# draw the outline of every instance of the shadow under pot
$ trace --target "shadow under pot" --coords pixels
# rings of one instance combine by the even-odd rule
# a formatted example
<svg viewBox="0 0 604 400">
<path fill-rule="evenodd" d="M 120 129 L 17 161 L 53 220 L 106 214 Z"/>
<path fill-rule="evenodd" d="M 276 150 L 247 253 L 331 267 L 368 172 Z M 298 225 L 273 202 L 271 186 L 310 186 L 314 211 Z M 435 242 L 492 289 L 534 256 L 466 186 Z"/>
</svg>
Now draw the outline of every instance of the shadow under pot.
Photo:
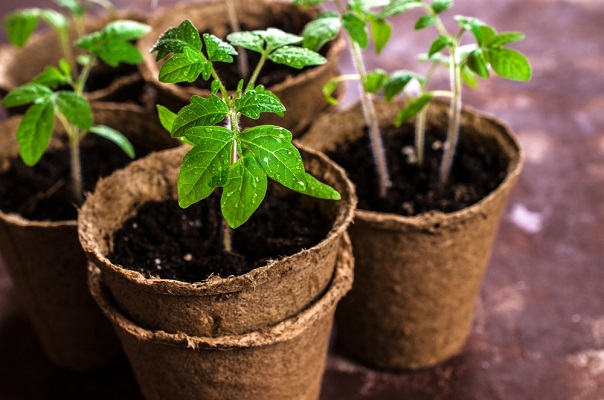
<svg viewBox="0 0 604 400">
<path fill-rule="evenodd" d="M 344 40 L 340 35 L 336 40 L 325 45 L 321 51 L 327 62 L 322 65 L 297 69 L 267 61 L 260 74 L 257 84 L 261 84 L 279 97 L 286 109 L 283 117 L 268 113 L 263 113 L 257 121 L 245 117 L 241 120 L 245 126 L 265 125 L 278 125 L 291 131 L 295 137 L 300 135 L 316 118 L 318 114 L 330 107 L 322 93 L 323 86 L 332 78 L 339 75 L 337 66 L 345 44 Z M 189 103 L 192 96 L 197 95 L 206 98 L 210 95 L 210 83 L 200 78 L 192 84 L 172 84 L 160 82 L 158 78 L 161 61 L 156 61 L 156 55 L 149 52 L 161 34 L 170 28 L 177 26 L 185 19 L 189 19 L 201 34 L 210 33 L 223 39 L 231 32 L 227 12 L 224 1 L 209 1 L 201 3 L 182 3 L 165 9 L 160 16 L 151 21 L 152 31 L 137 43 L 146 60 L 139 65 L 143 78 L 158 88 L 158 102 L 176 112 Z M 319 10 L 315 8 L 304 9 L 285 2 L 261 0 L 257 1 L 234 0 L 242 30 L 262 30 L 271 27 L 278 28 L 290 33 L 300 35 L 306 24 L 312 20 Z M 234 63 L 217 63 L 217 72 L 226 85 L 228 90 L 235 90 L 241 77 L 238 71 L 236 56 Z M 259 58 L 258 53 L 247 51 L 251 72 Z"/>
<path fill-rule="evenodd" d="M 394 129 L 392 122 L 403 106 L 403 102 L 375 103 L 394 183 L 386 200 L 377 197 L 376 179 L 360 106 L 320 117 L 302 140 L 304 144 L 325 152 L 346 169 L 357 188 L 359 206 L 349 232 L 353 245 L 355 261 L 355 280 L 352 291 L 341 303 L 336 314 L 337 342 L 342 350 L 350 356 L 372 366 L 391 369 L 417 369 L 432 366 L 460 352 L 470 334 L 475 304 L 502 213 L 510 190 L 517 180 L 521 169 L 523 154 L 513 133 L 502 122 L 466 107 L 462 112 L 460 141 L 451 177 L 446 190 L 425 182 L 427 176 L 436 181 L 448 119 L 448 103 L 433 101 L 428 110 L 425 168 L 418 168 L 414 155 L 414 126 L 410 123 Z M 359 148 L 363 149 L 361 159 L 355 158 Z"/>
<path fill-rule="evenodd" d="M 42 32 L 34 34 L 22 48 L 18 48 L 8 45 L 0 45 L 0 92 L 2 96 L 20 86 L 30 82 L 48 66 L 57 66 L 64 55 L 57 35 L 54 30 L 48 29 Z M 91 101 L 101 101 L 125 103 L 131 103 L 149 108 L 155 101 L 153 92 L 144 81 L 135 65 L 120 64 L 115 68 L 109 66 L 99 60 L 91 72 L 84 90 L 84 96 Z M 114 19 L 109 15 L 105 14 L 99 17 L 87 18 L 85 24 L 87 33 L 95 32 L 100 30 Z M 130 10 L 119 10 L 119 19 L 133 20 L 138 22 L 147 23 L 148 16 L 140 11 Z M 25 113 L 26 107 L 16 107 L 6 110 L 12 115 Z M 71 40 L 77 40 L 74 32 Z M 76 54 L 79 50 L 74 47 Z"/>
<path fill-rule="evenodd" d="M 20 160 L 15 136 L 21 117 L 14 116 L 0 126 L 0 251 L 13 281 L 17 295 L 47 355 L 56 365 L 80 372 L 106 367 L 122 353 L 110 325 L 91 298 L 86 285 L 86 259 L 78 240 L 76 219 L 77 211 L 71 190 L 68 144 L 63 132 L 54 132 L 49 148 L 36 166 L 28 167 Z M 173 147 L 178 144 L 165 132 L 157 120 L 149 117 L 145 111 L 136 106 L 110 103 L 92 103 L 94 121 L 121 131 L 133 144 L 138 157 L 157 150 Z M 106 175 L 132 161 L 116 145 L 89 133 L 81 145 L 85 190 L 92 190 L 98 177 Z"/>
</svg>

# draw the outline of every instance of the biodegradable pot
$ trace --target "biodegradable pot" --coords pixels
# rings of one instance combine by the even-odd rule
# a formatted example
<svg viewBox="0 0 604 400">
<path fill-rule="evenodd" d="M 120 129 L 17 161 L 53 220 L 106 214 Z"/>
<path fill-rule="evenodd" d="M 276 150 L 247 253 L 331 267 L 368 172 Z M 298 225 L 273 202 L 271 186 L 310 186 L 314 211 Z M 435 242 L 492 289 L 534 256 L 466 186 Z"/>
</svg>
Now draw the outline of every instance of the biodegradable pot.
<svg viewBox="0 0 604 400">
<path fill-rule="evenodd" d="M 103 282 L 104 275 L 93 265 L 90 270 L 89 285 L 94 298 L 113 324 L 129 359 L 145 399 L 211 400 L 234 399 L 259 400 L 305 400 L 318 399 L 326 361 L 329 338 L 336 304 L 349 290 L 352 285 L 353 265 L 351 245 L 348 236 L 344 235 L 334 275 L 324 293 L 299 313 L 273 326 L 244 334 L 218 337 L 201 337 L 147 330 L 133 323 L 118 310 Z"/>
<path fill-rule="evenodd" d="M 138 42 L 139 48 L 145 56 L 145 61 L 139 65 L 143 78 L 157 86 L 159 102 L 176 112 L 189 103 L 193 94 L 208 98 L 210 91 L 195 87 L 163 83 L 158 80 L 160 64 L 156 60 L 155 54 L 148 53 L 161 34 L 171 27 L 178 26 L 184 19 L 189 19 L 201 33 L 210 32 L 223 39 L 230 31 L 229 21 L 224 1 L 209 1 L 201 3 L 182 3 L 166 9 L 150 22 L 153 30 Z M 318 114 L 329 106 L 322 93 L 323 86 L 332 78 L 339 75 L 337 65 L 345 45 L 344 39 L 340 36 L 335 41 L 325 45 L 327 62 L 319 66 L 308 68 L 296 76 L 290 76 L 280 83 L 272 85 L 266 88 L 278 96 L 287 109 L 283 117 L 268 113 L 263 114 L 258 121 L 244 118 L 245 125 L 271 124 L 281 126 L 290 130 L 296 136 L 314 120 Z M 236 8 L 242 29 L 249 30 L 264 29 L 288 24 L 295 29 L 291 33 L 300 34 L 305 25 L 312 20 L 318 11 L 314 8 L 305 10 L 286 2 L 262 0 L 255 1 L 235 0 Z"/>
<path fill-rule="evenodd" d="M 239 276 L 226 278 L 214 277 L 200 283 L 189 283 L 166 279 L 148 278 L 140 273 L 112 263 L 106 256 L 111 251 L 113 234 L 146 202 L 177 198 L 177 178 L 182 158 L 190 147 L 183 147 L 162 152 L 133 163 L 127 168 L 100 182 L 94 194 L 87 199 L 80 212 L 79 224 L 80 240 L 90 261 L 102 270 L 103 277 L 118 308 L 131 320 L 141 328 L 176 333 L 181 332 L 194 336 L 213 336 L 236 335 L 264 328 L 296 315 L 322 294 L 331 279 L 341 239 L 353 217 L 356 200 L 352 184 L 345 176 L 344 171 L 320 153 L 309 150 L 301 150 L 308 171 L 340 192 L 343 200 L 331 201 L 302 197 L 297 207 L 303 207 L 307 204 L 318 204 L 321 214 L 314 217 L 330 220 L 332 227 L 326 238 L 315 246 L 278 260 Z M 280 186 L 272 185 L 275 190 L 270 195 L 279 195 Z"/>
<path fill-rule="evenodd" d="M 414 369 L 432 366 L 460 352 L 470 334 L 475 303 L 490 254 L 493 242 L 508 194 L 520 174 L 523 154 L 513 133 L 502 122 L 466 107 L 462 111 L 461 141 L 483 146 L 497 155 L 507 171 L 507 175 L 499 186 L 479 202 L 459 211 L 450 213 L 432 212 L 411 217 L 361 210 L 356 210 L 354 223 L 349 229 L 356 262 L 355 283 L 351 292 L 341 304 L 336 316 L 338 341 L 348 354 L 371 365 L 383 368 Z M 323 151 L 334 151 L 338 144 L 357 139 L 364 131 L 364 122 L 359 105 L 349 110 L 321 117 L 302 140 L 306 144 Z M 444 130 L 448 123 L 448 103 L 435 102 L 429 107 L 427 124 Z M 391 124 L 403 103 L 375 104 L 382 128 Z"/>
<path fill-rule="evenodd" d="M 117 339 L 110 326 L 88 293 L 86 282 L 86 258 L 78 241 L 76 221 L 32 221 L 17 215 L 0 211 L 0 250 L 13 281 L 18 296 L 37 334 L 48 357 L 57 365 L 81 372 L 105 367 L 121 353 Z M 95 123 L 107 125 L 126 133 L 132 143 L 145 145 L 147 149 L 162 149 L 175 146 L 175 142 L 163 131 L 158 121 L 149 118 L 145 112 L 136 106 L 110 103 L 93 104 Z M 7 170 L 10 158 L 18 157 L 18 147 L 14 137 L 21 117 L 13 117 L 0 126 L 0 170 Z M 55 133 L 51 139 L 50 148 L 59 146 L 61 142 Z"/>
<path fill-rule="evenodd" d="M 57 66 L 63 54 L 59 40 L 55 31 L 50 28 L 40 33 L 32 36 L 23 48 L 18 48 L 8 45 L 0 45 L 0 92 L 2 96 L 20 86 L 30 82 L 34 77 L 42 72 L 46 66 Z M 123 102 L 128 101 L 146 102 L 143 92 L 145 83 L 139 73 L 135 70 L 118 77 L 105 86 L 93 91 L 84 92 L 85 97 L 93 101 Z M 101 17 L 87 19 L 85 24 L 87 32 L 91 33 L 101 29 L 114 19 L 109 15 L 105 14 Z M 121 19 L 127 19 L 139 22 L 147 22 L 147 16 L 139 11 L 133 10 L 123 10 L 118 12 Z M 108 74 L 108 72 L 101 70 L 110 68 L 109 66 L 99 66 L 92 68 L 91 79 L 94 79 L 94 75 L 99 73 Z M 10 108 L 9 113 L 23 113 L 26 108 Z M 72 37 L 75 41 L 75 33 Z M 136 93 L 135 97 L 131 93 Z"/>
</svg>

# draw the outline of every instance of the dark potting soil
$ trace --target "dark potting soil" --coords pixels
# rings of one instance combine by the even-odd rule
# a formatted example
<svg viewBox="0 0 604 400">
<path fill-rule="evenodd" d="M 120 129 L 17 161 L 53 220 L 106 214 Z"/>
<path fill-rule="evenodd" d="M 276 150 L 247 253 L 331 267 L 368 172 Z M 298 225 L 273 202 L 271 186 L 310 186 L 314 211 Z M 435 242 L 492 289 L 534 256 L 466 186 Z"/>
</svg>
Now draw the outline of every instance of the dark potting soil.
<svg viewBox="0 0 604 400">
<path fill-rule="evenodd" d="M 56 221 L 73 220 L 77 218 L 77 210 L 72 192 L 70 161 L 70 156 L 68 144 L 59 148 L 47 151 L 43 156 L 39 163 L 32 167 L 26 166 L 19 157 L 12 159 L 10 168 L 0 174 L 0 209 L 7 213 L 17 213 L 29 220 L 47 220 Z M 131 160 L 114 144 L 95 135 L 88 135 L 81 143 L 81 153 L 83 182 L 85 191 L 92 191 L 100 178 L 108 175 L 112 172 L 127 165 Z M 139 158 L 145 155 L 145 151 L 135 147 L 136 154 Z"/>
<path fill-rule="evenodd" d="M 202 282 L 210 276 L 227 277 L 233 275 L 241 275 L 255 268 L 266 265 L 268 261 L 291 255 L 317 244 L 326 236 L 331 227 L 330 221 L 323 219 L 316 205 L 303 208 L 291 205 L 300 203 L 300 195 L 292 193 L 283 198 L 270 196 L 270 191 L 264 201 L 247 223 L 233 231 L 231 253 L 223 252 L 223 224 L 220 209 L 220 199 L 217 193 L 186 209 L 181 209 L 175 200 L 144 203 L 133 218 L 127 221 L 114 235 L 112 253 L 107 257 L 115 263 L 140 272 L 146 276 L 190 282 Z"/>
<path fill-rule="evenodd" d="M 414 129 L 412 125 L 406 124 L 399 128 L 391 127 L 382 130 L 388 166 L 393 185 L 389 190 L 386 199 L 379 196 L 378 181 L 371 151 L 367 132 L 357 141 L 346 145 L 327 155 L 344 168 L 355 185 L 359 200 L 358 207 L 360 209 L 411 216 L 431 211 L 454 212 L 476 203 L 493 191 L 504 180 L 506 172 L 500 160 L 481 147 L 471 147 L 464 145 L 463 140 L 459 141 L 456 155 L 448 183 L 441 189 L 438 184 L 438 175 L 442 154 L 442 145 L 445 139 L 445 133 L 433 129 L 426 132 L 426 137 L 424 166 L 420 168 L 415 161 Z M 404 130 L 396 135 L 395 130 Z"/>
</svg>

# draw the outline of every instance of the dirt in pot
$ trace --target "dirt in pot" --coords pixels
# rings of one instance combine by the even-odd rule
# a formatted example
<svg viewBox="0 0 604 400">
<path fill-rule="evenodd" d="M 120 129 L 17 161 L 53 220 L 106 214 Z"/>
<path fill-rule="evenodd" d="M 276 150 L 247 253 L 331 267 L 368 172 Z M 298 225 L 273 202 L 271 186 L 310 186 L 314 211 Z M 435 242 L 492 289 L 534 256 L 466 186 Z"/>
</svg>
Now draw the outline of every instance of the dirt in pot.
<svg viewBox="0 0 604 400">
<path fill-rule="evenodd" d="M 307 207 L 291 206 L 301 204 L 300 195 L 292 193 L 283 197 L 271 196 L 270 191 L 265 200 L 247 223 L 233 231 L 232 246 L 234 250 L 230 253 L 223 251 L 223 223 L 220 211 L 220 199 L 217 193 L 186 209 L 180 208 L 175 200 L 144 203 L 133 218 L 127 221 L 113 236 L 113 252 L 107 256 L 114 263 L 140 272 L 146 276 L 190 282 L 201 282 L 213 275 L 224 277 L 243 274 L 255 268 L 266 265 L 268 261 L 297 253 L 301 250 L 316 245 L 325 238 L 331 227 L 331 222 L 322 217 L 316 203 L 308 203 Z"/>
<path fill-rule="evenodd" d="M 389 127 L 382 130 L 387 160 L 393 185 L 389 190 L 386 198 L 379 197 L 378 182 L 369 143 L 367 132 L 357 141 L 340 146 L 336 151 L 328 153 L 329 157 L 344 168 L 356 186 L 360 209 L 411 216 L 435 210 L 443 212 L 454 212 L 476 203 L 485 197 L 501 183 L 506 174 L 505 168 L 499 159 L 483 147 L 477 146 L 469 146 L 460 140 L 455 161 L 448 182 L 443 189 L 438 188 L 438 173 L 442 155 L 445 133 L 434 129 L 429 129 L 426 134 L 426 150 L 424 164 L 421 168 L 416 163 L 413 125 L 405 124 L 401 128 Z"/>
<path fill-rule="evenodd" d="M 32 167 L 26 166 L 18 156 L 9 160 L 10 167 L 0 173 L 0 210 L 6 213 L 16 213 L 29 220 L 45 220 L 56 221 L 75 220 L 77 216 L 77 210 L 73 196 L 70 171 L 70 155 L 66 138 L 62 137 L 64 145 L 46 152 L 38 164 Z M 86 192 L 93 190 L 99 178 L 106 176 L 114 171 L 127 165 L 132 160 L 112 143 L 95 135 L 88 135 L 81 143 L 81 154 L 84 188 Z M 149 153 L 148 149 L 135 146 L 136 157 L 141 157 Z"/>
</svg>

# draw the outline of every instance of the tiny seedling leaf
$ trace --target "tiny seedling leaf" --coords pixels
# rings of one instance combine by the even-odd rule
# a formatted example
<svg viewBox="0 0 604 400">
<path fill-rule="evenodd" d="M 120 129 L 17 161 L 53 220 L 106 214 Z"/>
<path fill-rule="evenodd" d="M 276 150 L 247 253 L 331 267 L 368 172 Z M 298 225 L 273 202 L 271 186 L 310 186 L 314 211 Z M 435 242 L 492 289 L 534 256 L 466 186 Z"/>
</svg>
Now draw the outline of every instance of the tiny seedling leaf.
<svg viewBox="0 0 604 400">
<path fill-rule="evenodd" d="M 220 62 L 233 63 L 233 55 L 237 55 L 237 51 L 229 44 L 223 41 L 217 37 L 206 32 L 203 36 L 204 41 L 206 45 L 206 49 L 209 61 L 214 62 Z"/>
<path fill-rule="evenodd" d="M 19 87 L 9 92 L 3 100 L 1 104 L 5 107 L 13 107 L 28 104 L 51 96 L 53 93 L 51 89 L 38 83 L 30 83 Z"/>
<path fill-rule="evenodd" d="M 270 178 L 295 191 L 304 192 L 307 190 L 304 167 L 301 157 L 298 151 L 291 143 L 292 135 L 288 130 L 275 126 L 265 125 L 247 129 L 243 132 L 241 137 L 242 143 L 248 147 L 254 154 L 257 160 Z"/>
<path fill-rule="evenodd" d="M 234 101 L 236 109 L 242 114 L 257 120 L 262 112 L 270 112 L 275 113 L 280 116 L 283 116 L 285 108 L 279 98 L 273 93 L 267 90 L 262 86 L 257 86 L 256 88 L 246 91 L 244 95 Z"/>
<path fill-rule="evenodd" d="M 264 49 L 265 42 L 263 37 L 253 32 L 245 31 L 241 32 L 235 32 L 228 35 L 227 38 L 231 45 L 262 53 Z"/>
<path fill-rule="evenodd" d="M 392 28 L 391 24 L 386 21 L 382 19 L 378 19 L 372 18 L 370 21 L 370 26 L 373 40 L 376 51 L 379 55 L 384 48 L 390 39 L 392 32 Z"/>
<path fill-rule="evenodd" d="M 103 125 L 95 125 L 90 128 L 90 132 L 91 132 L 112 142 L 118 146 L 126 155 L 132 159 L 136 158 L 135 157 L 135 152 L 134 148 L 132 144 L 123 134 L 116 130 L 107 126 Z"/>
<path fill-rule="evenodd" d="M 464 83 L 468 86 L 472 88 L 474 88 L 478 87 L 478 82 L 476 78 L 476 75 L 469 69 L 468 65 L 463 65 L 461 68 L 461 78 Z"/>
<path fill-rule="evenodd" d="M 453 1 L 451 0 L 435 0 L 431 2 L 431 7 L 434 12 L 434 13 L 439 14 L 449 9 L 453 6 Z"/>
<path fill-rule="evenodd" d="M 177 116 L 178 115 L 167 108 L 161 105 L 157 104 L 156 108 L 158 112 L 158 116 L 161 124 L 164 129 L 171 133 L 173 128 L 174 122 Z"/>
<path fill-rule="evenodd" d="M 348 33 L 353 41 L 357 43 L 362 49 L 366 48 L 368 44 L 368 36 L 365 21 L 355 14 L 351 12 L 346 12 L 342 17 L 342 23 L 345 29 Z"/>
<path fill-rule="evenodd" d="M 181 53 L 185 47 L 189 47 L 193 50 L 200 51 L 202 46 L 201 38 L 198 31 L 190 20 L 185 20 L 177 27 L 173 27 L 169 29 L 161 35 L 150 51 L 151 52 L 157 51 L 157 60 L 162 59 L 170 53 Z"/>
<path fill-rule="evenodd" d="M 415 30 L 420 30 L 431 26 L 436 24 L 437 23 L 437 19 L 436 18 L 429 15 L 424 15 L 419 17 L 414 27 Z"/>
<path fill-rule="evenodd" d="M 431 57 L 442 50 L 447 46 L 452 44 L 452 41 L 448 36 L 444 35 L 439 35 L 432 43 L 428 52 L 428 57 Z"/>
<path fill-rule="evenodd" d="M 69 27 L 69 23 L 66 17 L 60 13 L 54 10 L 50 9 L 40 9 L 40 18 L 48 24 L 54 29 L 59 32 L 66 33 Z"/>
<path fill-rule="evenodd" d="M 381 90 L 388 78 L 388 74 L 383 70 L 377 69 L 367 73 L 365 82 L 364 83 L 364 90 L 369 93 L 377 93 Z"/>
<path fill-rule="evenodd" d="M 182 53 L 175 54 L 164 62 L 159 71 L 159 81 L 166 83 L 193 82 L 201 75 L 207 80 L 211 74 L 211 63 L 206 60 L 200 53 L 189 48 L 183 48 Z"/>
<path fill-rule="evenodd" d="M 293 68 L 299 69 L 308 66 L 319 65 L 323 64 L 327 61 L 321 54 L 305 48 L 294 46 L 285 46 L 279 48 L 269 55 L 270 60 L 278 64 L 283 64 Z"/>
<path fill-rule="evenodd" d="M 227 182 L 230 166 L 231 149 L 234 138 L 232 131 L 223 127 L 215 126 L 211 127 L 193 127 L 187 133 L 187 137 L 195 146 L 187 153 L 183 159 L 178 180 L 178 199 L 180 207 L 185 208 L 209 196 L 215 187 L 222 186 Z"/>
<path fill-rule="evenodd" d="M 333 200 L 340 200 L 341 198 L 340 193 L 330 186 L 318 180 L 313 176 L 305 172 L 305 176 L 307 184 L 307 189 L 302 193 L 314 197 L 322 199 Z"/>
<path fill-rule="evenodd" d="M 327 16 L 316 19 L 307 24 L 302 32 L 303 40 L 303 47 L 316 51 L 320 50 L 326 43 L 336 38 L 342 26 L 341 22 L 338 16 Z"/>
<path fill-rule="evenodd" d="M 252 32 L 261 36 L 266 42 L 266 50 L 269 52 L 282 47 L 300 43 L 303 41 L 303 37 L 289 33 L 285 32 L 282 30 L 274 28 L 269 28 L 266 30 L 257 30 Z"/>
<path fill-rule="evenodd" d="M 18 127 L 16 136 L 19 147 L 19 151 L 22 159 L 26 165 L 33 166 L 39 161 L 47 147 L 54 127 L 54 103 L 49 97 L 46 100 L 32 105 L 25 113 Z"/>
<path fill-rule="evenodd" d="M 173 137 L 187 136 L 187 131 L 194 127 L 212 126 L 224 120 L 228 112 L 228 108 L 222 99 L 212 93 L 207 99 L 199 96 L 192 96 L 190 104 L 182 108 L 174 119 L 171 132 Z"/>
<path fill-rule="evenodd" d="M 496 73 L 502 77 L 513 80 L 522 81 L 530 81 L 532 73 L 530 64 L 526 57 L 521 53 L 515 50 L 503 48 L 496 48 L 488 52 L 491 66 Z"/>
<path fill-rule="evenodd" d="M 384 96 L 387 101 L 389 101 L 404 90 L 407 85 L 415 78 L 417 78 L 416 74 L 410 71 L 402 70 L 393 73 L 388 78 L 384 84 Z"/>
<path fill-rule="evenodd" d="M 85 11 L 81 4 L 76 0 L 54 0 L 55 3 L 61 7 L 62 7 L 68 10 L 73 14 L 76 16 L 80 17 L 84 16 L 85 12 Z"/>
<path fill-rule="evenodd" d="M 396 127 L 400 127 L 404 122 L 416 115 L 426 107 L 430 102 L 433 97 L 432 93 L 426 93 L 413 100 L 408 103 L 397 115 L 395 119 L 394 123 Z"/>
<path fill-rule="evenodd" d="M 62 85 L 65 85 L 69 83 L 70 79 L 69 75 L 65 75 L 62 71 L 57 68 L 53 66 L 47 66 L 42 73 L 38 75 L 34 78 L 32 82 L 54 89 Z"/>
<path fill-rule="evenodd" d="M 338 99 L 334 97 L 333 96 L 333 95 L 337 88 L 338 80 L 334 78 L 332 78 L 323 86 L 322 91 L 323 94 L 328 103 L 332 105 L 337 105 L 338 103 Z"/>
<path fill-rule="evenodd" d="M 221 198 L 221 207 L 222 213 L 229 226 L 234 229 L 244 224 L 257 209 L 265 197 L 267 190 L 267 175 L 255 158 L 252 152 L 244 148 L 242 157 L 230 167 L 228 178 L 224 186 Z"/>
<path fill-rule="evenodd" d="M 20 10 L 12 13 L 7 16 L 4 21 L 4 26 L 9 40 L 15 47 L 22 47 L 27 41 L 31 35 L 37 28 L 40 14 L 40 9 L 26 9 L 24 10 Z"/>
<path fill-rule="evenodd" d="M 87 132 L 92 127 L 93 115 L 89 102 L 81 96 L 71 91 L 61 91 L 57 93 L 56 100 L 56 104 L 60 113 L 64 115 L 67 120 L 77 127 Z"/>
<path fill-rule="evenodd" d="M 494 48 L 513 43 L 517 42 L 525 38 L 525 34 L 518 32 L 504 32 L 502 33 L 496 34 L 493 38 L 485 43 L 485 47 Z"/>
<path fill-rule="evenodd" d="M 387 18 L 399 14 L 403 13 L 416 8 L 420 8 L 424 5 L 421 0 L 393 0 L 386 6 L 382 10 L 378 15 L 381 18 Z"/>
<path fill-rule="evenodd" d="M 487 63 L 484 57 L 483 51 L 481 49 L 477 49 L 471 52 L 470 52 L 467 58 L 467 64 L 470 70 L 477 74 L 479 76 L 486 79 L 489 78 L 490 75 Z"/>
</svg>

